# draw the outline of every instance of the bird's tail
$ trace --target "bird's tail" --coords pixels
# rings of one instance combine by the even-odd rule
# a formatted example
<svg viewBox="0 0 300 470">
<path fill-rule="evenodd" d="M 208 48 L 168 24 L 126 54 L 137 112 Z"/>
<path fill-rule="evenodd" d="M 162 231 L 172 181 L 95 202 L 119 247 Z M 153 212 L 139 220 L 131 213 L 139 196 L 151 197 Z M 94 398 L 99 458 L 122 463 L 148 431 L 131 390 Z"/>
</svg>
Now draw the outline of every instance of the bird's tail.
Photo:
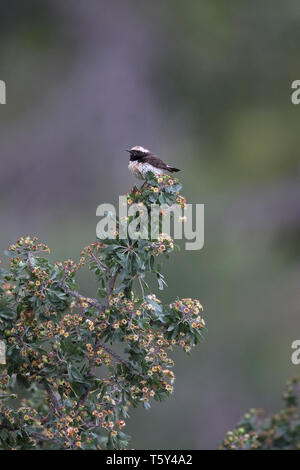
<svg viewBox="0 0 300 470">
<path fill-rule="evenodd" d="M 179 169 L 174 167 L 168 166 L 168 171 L 173 172 L 178 172 L 182 170 Z"/>
</svg>

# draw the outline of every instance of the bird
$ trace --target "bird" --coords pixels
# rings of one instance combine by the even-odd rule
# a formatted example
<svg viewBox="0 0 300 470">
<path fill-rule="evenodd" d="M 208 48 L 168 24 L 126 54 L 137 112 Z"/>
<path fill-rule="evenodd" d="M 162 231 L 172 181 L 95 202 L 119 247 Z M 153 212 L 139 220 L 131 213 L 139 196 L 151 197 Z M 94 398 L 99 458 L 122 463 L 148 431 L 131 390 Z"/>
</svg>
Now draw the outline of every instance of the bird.
<svg viewBox="0 0 300 470">
<path fill-rule="evenodd" d="M 176 172 L 180 171 L 179 169 L 166 164 L 159 158 L 149 150 L 141 146 L 135 146 L 130 149 L 125 150 L 130 153 L 130 158 L 128 167 L 131 172 L 135 177 L 139 179 L 146 180 L 146 176 L 148 172 L 152 172 L 154 175 L 158 176 L 166 173 L 166 171 L 171 172 Z"/>
</svg>

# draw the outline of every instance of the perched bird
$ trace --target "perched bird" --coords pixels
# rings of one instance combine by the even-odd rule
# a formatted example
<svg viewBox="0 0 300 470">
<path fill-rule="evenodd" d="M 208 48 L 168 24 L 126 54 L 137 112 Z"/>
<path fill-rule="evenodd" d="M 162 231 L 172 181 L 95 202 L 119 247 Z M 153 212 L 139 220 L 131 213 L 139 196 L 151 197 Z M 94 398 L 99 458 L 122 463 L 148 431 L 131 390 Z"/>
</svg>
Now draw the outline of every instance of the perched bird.
<svg viewBox="0 0 300 470">
<path fill-rule="evenodd" d="M 166 164 L 154 154 L 148 150 L 140 146 L 136 146 L 129 149 L 125 151 L 130 152 L 130 159 L 128 167 L 132 174 L 139 179 L 146 179 L 147 172 L 151 172 L 156 175 L 166 174 L 166 171 L 171 172 L 177 172 L 181 170 L 173 167 Z"/>
</svg>

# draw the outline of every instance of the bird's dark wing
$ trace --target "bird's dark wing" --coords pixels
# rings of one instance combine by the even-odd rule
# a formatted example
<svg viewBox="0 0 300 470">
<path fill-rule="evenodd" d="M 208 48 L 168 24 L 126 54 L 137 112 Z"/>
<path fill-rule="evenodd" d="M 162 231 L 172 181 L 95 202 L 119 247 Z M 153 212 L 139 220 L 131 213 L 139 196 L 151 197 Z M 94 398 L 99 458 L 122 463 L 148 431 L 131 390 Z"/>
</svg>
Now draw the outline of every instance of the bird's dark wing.
<svg viewBox="0 0 300 470">
<path fill-rule="evenodd" d="M 144 156 L 139 160 L 143 163 L 147 163 L 158 169 L 168 170 L 168 165 L 167 165 L 160 159 L 156 156 L 152 154 Z"/>
<path fill-rule="evenodd" d="M 166 164 L 154 154 L 150 154 L 142 157 L 139 161 L 143 163 L 147 163 L 158 169 L 165 170 L 171 172 L 176 172 L 180 171 L 179 169 L 172 167 Z"/>
</svg>

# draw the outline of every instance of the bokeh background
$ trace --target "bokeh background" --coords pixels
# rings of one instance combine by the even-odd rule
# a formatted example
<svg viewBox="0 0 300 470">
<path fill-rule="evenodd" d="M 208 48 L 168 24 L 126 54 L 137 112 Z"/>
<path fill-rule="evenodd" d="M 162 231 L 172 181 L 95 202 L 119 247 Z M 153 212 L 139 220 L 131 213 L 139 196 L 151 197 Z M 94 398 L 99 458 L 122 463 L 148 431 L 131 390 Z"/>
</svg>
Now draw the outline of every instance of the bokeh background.
<svg viewBox="0 0 300 470">
<path fill-rule="evenodd" d="M 52 260 L 78 258 L 81 248 L 95 239 L 96 207 L 103 202 L 117 203 L 118 195 L 125 193 L 134 182 L 127 169 L 128 155 L 122 150 L 137 144 L 150 148 L 167 161 L 184 169 L 181 176 L 188 202 L 205 203 L 205 248 L 198 252 L 179 252 L 163 268 L 170 287 L 161 295 L 166 302 L 176 297 L 198 297 L 204 305 L 208 329 L 205 341 L 189 357 L 178 354 L 175 372 L 177 377 L 175 393 L 168 402 L 154 405 L 151 411 L 133 410 L 127 431 L 133 435 L 131 446 L 136 449 L 216 449 L 225 434 L 249 407 L 263 407 L 270 412 L 281 406 L 280 394 L 285 381 L 300 370 L 290 362 L 292 341 L 300 337 L 299 245 L 300 227 L 300 107 L 291 104 L 291 81 L 300 78 L 299 46 L 300 40 L 300 5 L 298 0 L 226 0 L 142 2 L 132 0 L 43 0 L 11 0 L 1 3 L 0 54 L 0 78 L 7 83 L 7 105 L 0 105 L 0 251 L 23 234 L 37 235 L 52 247 Z M 80 280 L 82 292 L 92 294 L 90 278 L 84 276 Z"/>
</svg>

